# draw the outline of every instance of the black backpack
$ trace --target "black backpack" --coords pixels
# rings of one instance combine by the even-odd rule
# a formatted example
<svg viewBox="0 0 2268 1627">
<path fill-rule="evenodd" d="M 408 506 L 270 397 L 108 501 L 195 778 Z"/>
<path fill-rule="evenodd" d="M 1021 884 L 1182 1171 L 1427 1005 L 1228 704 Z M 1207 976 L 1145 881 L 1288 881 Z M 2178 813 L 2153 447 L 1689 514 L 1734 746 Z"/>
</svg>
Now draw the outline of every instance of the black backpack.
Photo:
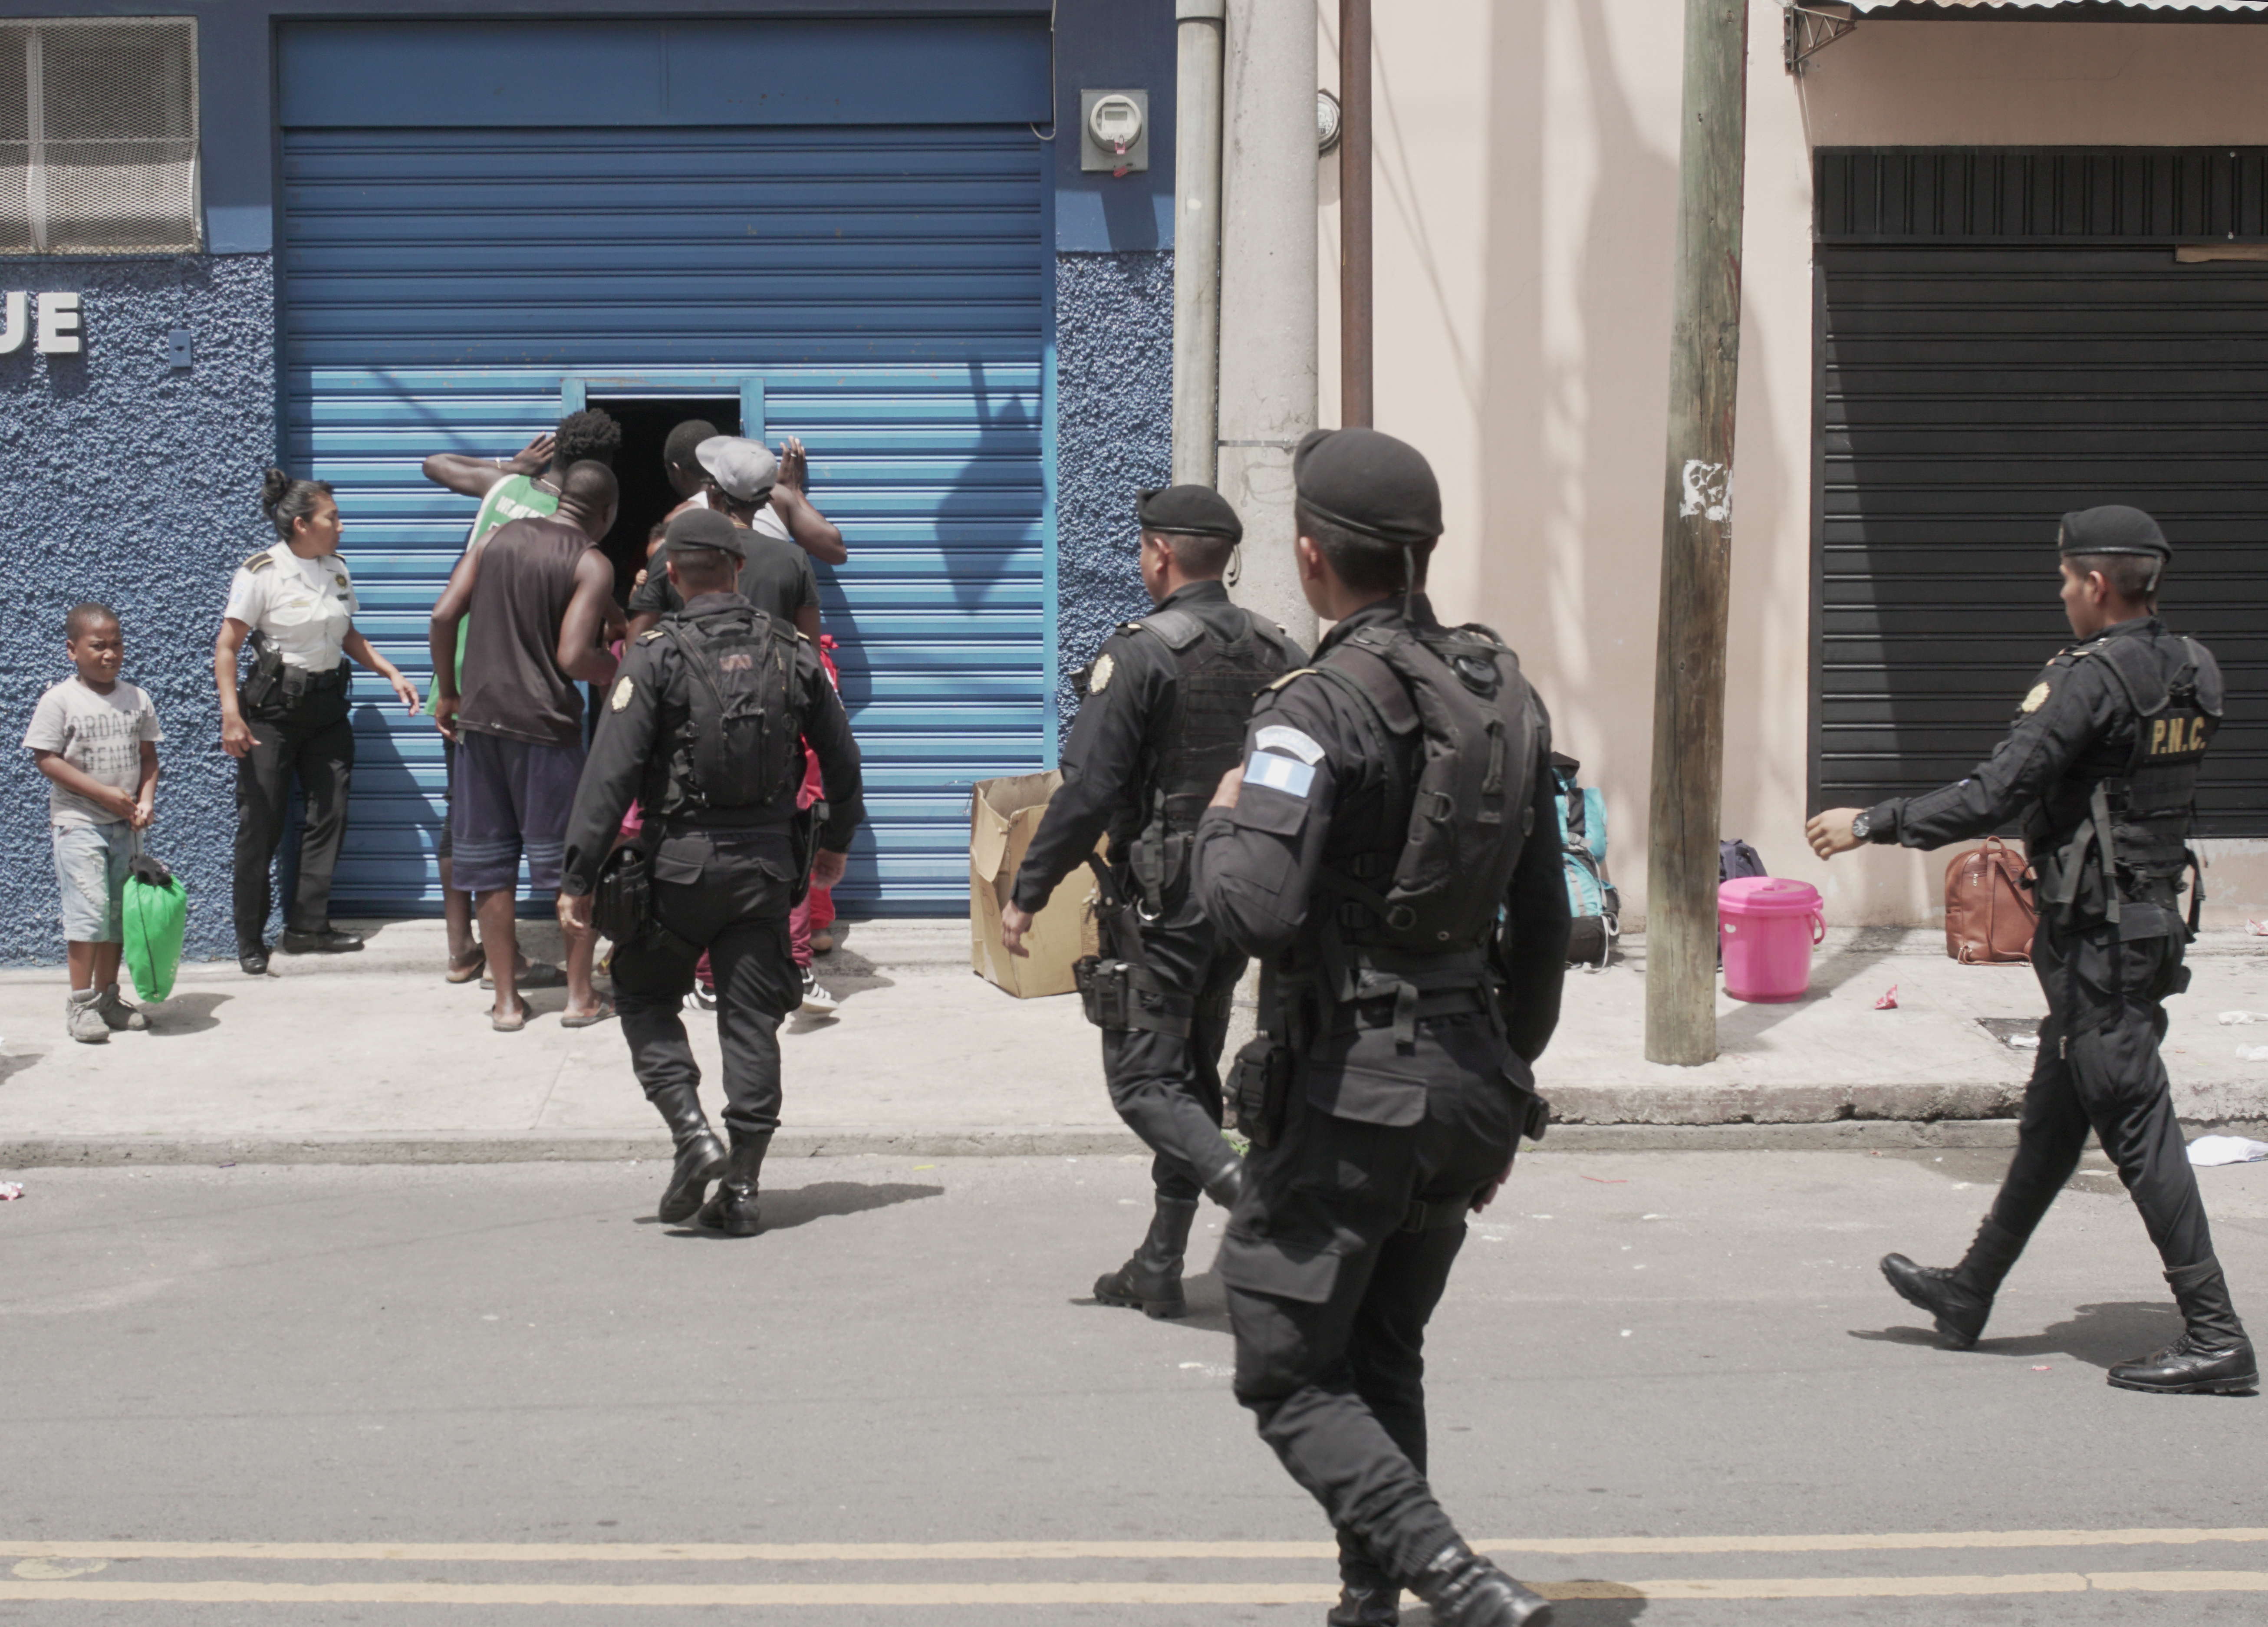
<svg viewBox="0 0 2268 1627">
<path fill-rule="evenodd" d="M 1487 939 L 1533 824 L 1532 777 L 1544 716 L 1512 652 L 1489 629 L 1471 623 L 1456 629 L 1366 626 L 1335 646 L 1313 668 L 1357 700 L 1388 745 L 1388 804 L 1410 806 L 1408 837 L 1382 888 L 1326 870 L 1318 876 L 1324 885 L 1365 907 L 1377 925 L 1350 935 L 1350 941 L 1378 943 L 1407 952 L 1431 954 L 1472 949 Z M 1421 733 L 1422 747 L 1414 785 L 1406 781 L 1405 755 L 1394 742 Z"/>
<path fill-rule="evenodd" d="M 683 657 L 688 677 L 689 723 L 674 754 L 674 778 L 688 807 L 728 808 L 769 805 L 790 796 L 804 777 L 800 725 L 793 706 L 797 635 L 791 626 L 752 607 L 741 605 L 666 617 L 660 625 Z"/>
</svg>

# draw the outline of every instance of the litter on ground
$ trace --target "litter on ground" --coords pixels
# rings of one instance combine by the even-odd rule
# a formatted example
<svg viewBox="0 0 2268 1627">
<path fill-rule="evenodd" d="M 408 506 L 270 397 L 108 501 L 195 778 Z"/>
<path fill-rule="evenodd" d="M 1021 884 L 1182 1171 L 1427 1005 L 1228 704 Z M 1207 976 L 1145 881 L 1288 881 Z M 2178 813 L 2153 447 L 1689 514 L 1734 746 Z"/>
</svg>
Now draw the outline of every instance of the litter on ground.
<svg viewBox="0 0 2268 1627">
<path fill-rule="evenodd" d="M 2227 1135 L 2199 1136 L 2188 1144 L 2187 1159 L 2192 1166 L 2207 1167 L 2268 1160 L 2268 1143 L 2241 1137 Z"/>
</svg>

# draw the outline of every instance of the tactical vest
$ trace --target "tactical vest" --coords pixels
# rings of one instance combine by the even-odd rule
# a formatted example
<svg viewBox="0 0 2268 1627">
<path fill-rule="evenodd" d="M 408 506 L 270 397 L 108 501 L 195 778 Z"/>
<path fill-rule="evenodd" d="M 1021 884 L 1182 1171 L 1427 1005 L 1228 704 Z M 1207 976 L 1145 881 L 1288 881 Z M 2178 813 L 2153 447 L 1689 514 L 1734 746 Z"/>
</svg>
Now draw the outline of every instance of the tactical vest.
<svg viewBox="0 0 2268 1627">
<path fill-rule="evenodd" d="M 687 674 L 688 713 L 669 745 L 667 788 L 659 810 L 666 816 L 760 808 L 792 799 L 804 776 L 799 724 L 793 703 L 798 637 L 791 626 L 751 606 L 737 605 L 666 617 L 659 629 L 676 646 Z"/>
<path fill-rule="evenodd" d="M 1501 904 L 1533 826 L 1533 776 L 1544 717 L 1513 652 L 1485 627 L 1422 628 L 1406 625 L 1363 627 L 1321 657 L 1314 670 L 1354 699 L 1373 729 L 1388 767 L 1383 828 L 1408 833 L 1396 849 L 1359 855 L 1343 869 L 1325 865 L 1317 882 L 1343 901 L 1336 910 L 1318 910 L 1317 968 L 1327 999 L 1337 1005 L 1394 996 L 1393 1022 L 1399 1041 L 1411 1042 L 1417 1018 L 1477 1008 L 1473 996 L 1486 987 L 1488 957 Z"/>
<path fill-rule="evenodd" d="M 2212 653 L 2191 637 L 2163 635 L 2104 639 L 2085 652 L 2103 663 L 2129 702 L 2137 736 L 2124 774 L 2096 782 L 2088 791 L 2089 816 L 2042 868 L 2042 903 L 2064 926 L 2085 926 L 2102 920 L 2120 925 L 2122 939 L 2172 935 L 2179 919 L 2174 908 L 2184 873 L 2198 867 L 2189 843 L 2198 780 L 2206 750 L 2223 715 L 2225 696 L 2221 676 Z M 2202 887 L 2192 889 L 2187 926 L 2197 931 Z"/>
<path fill-rule="evenodd" d="M 1221 640 L 1196 613 L 1174 606 L 1125 625 L 1156 637 L 1174 655 L 1176 666 L 1171 703 L 1152 720 L 1142 762 L 1141 796 L 1147 818 L 1128 850 L 1135 886 L 1151 912 L 1162 912 L 1178 904 L 1185 884 L 1194 831 L 1224 774 L 1239 762 L 1255 697 L 1285 672 L 1288 661 L 1285 635 L 1275 624 L 1242 611 L 1247 630 L 1233 640 Z"/>
</svg>

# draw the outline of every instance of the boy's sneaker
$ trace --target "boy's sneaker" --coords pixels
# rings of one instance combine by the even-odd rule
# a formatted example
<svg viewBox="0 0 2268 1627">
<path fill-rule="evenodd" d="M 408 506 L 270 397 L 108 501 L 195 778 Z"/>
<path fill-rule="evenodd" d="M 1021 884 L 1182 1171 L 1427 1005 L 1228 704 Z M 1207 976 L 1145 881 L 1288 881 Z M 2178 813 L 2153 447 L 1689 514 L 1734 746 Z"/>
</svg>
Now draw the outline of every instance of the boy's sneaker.
<svg viewBox="0 0 2268 1627">
<path fill-rule="evenodd" d="M 705 985 L 696 981 L 693 988 L 684 998 L 684 1010 L 693 1012 L 716 1012 L 718 1004 L 717 993 L 713 986 Z"/>
<path fill-rule="evenodd" d="M 124 1002 L 119 994 L 117 983 L 113 982 L 99 990 L 98 1009 L 110 1031 L 145 1031 L 149 1027 L 148 1019 L 143 1011 Z"/>
<path fill-rule="evenodd" d="M 800 969 L 802 997 L 799 1010 L 803 1012 L 823 1015 L 835 1013 L 840 1004 L 835 996 L 818 983 L 812 968 L 806 966 Z"/>
<path fill-rule="evenodd" d="M 111 1031 L 99 1006 L 100 990 L 72 990 L 66 1000 L 67 1031 L 70 1038 L 80 1042 L 95 1044 L 107 1043 Z"/>
</svg>

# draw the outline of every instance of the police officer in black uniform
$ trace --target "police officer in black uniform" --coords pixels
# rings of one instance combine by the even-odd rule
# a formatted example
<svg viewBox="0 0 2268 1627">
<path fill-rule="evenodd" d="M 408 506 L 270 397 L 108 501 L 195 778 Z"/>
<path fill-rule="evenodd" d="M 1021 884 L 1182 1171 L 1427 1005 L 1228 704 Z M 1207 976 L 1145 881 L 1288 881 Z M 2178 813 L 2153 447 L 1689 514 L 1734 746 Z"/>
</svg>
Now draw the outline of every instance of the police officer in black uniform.
<svg viewBox="0 0 2268 1627">
<path fill-rule="evenodd" d="M 579 784 L 567 833 L 558 907 L 563 919 L 587 927 L 602 874 L 633 922 L 600 921 L 617 939 L 611 967 L 615 1002 L 638 1079 L 672 1130 L 678 1152 L 659 1216 L 741 1237 L 759 1226 L 758 1177 L 783 1098 L 777 1026 L 802 998 L 789 937 L 789 910 L 806 883 L 839 881 L 848 842 L 863 817 L 859 752 L 814 643 L 735 591 L 747 534 L 714 510 L 689 510 L 671 521 L 665 541 L 669 580 L 685 604 L 627 650 Z M 683 1027 L 682 1006 L 704 949 L 715 972 L 730 1157 L 711 1131 L 697 1097 L 700 1073 Z M 799 821 L 796 806 L 805 763 L 799 737 L 817 753 L 827 799 Z M 623 815 L 634 796 L 644 810 L 641 837 L 609 864 Z M 635 877 L 650 866 L 651 910 L 638 908 Z M 721 1175 L 715 1196 L 703 1204 L 705 1183 Z"/>
<path fill-rule="evenodd" d="M 2187 846 L 2197 777 L 2223 709 L 2223 681 L 2212 654 L 2197 640 L 2170 633 L 2154 614 L 2158 585 L 2172 550 L 2150 515 L 2114 504 L 2065 514 L 2059 534 L 2063 603 L 2078 643 L 2054 657 L 2020 704 L 2009 735 L 1968 778 L 1922 796 L 1819 814 L 1807 834 L 1822 858 L 1873 841 L 1926 850 L 1989 834 L 2021 814 L 2039 910 L 2031 957 L 2050 1007 L 2021 1118 L 2019 1146 L 1991 1211 L 1959 1266 L 1926 1269 L 1895 1253 L 1881 1263 L 1894 1290 L 1931 1315 L 1951 1348 L 1971 1347 L 1984 1329 L 1997 1290 L 2078 1161 L 2090 1128 L 2117 1169 L 2160 1252 L 2186 1329 L 2173 1347 L 2109 1370 L 2113 1387 L 2166 1393 L 2253 1393 L 2258 1367 L 2220 1269 L 2158 1048 L 2168 1024 L 2161 1000 L 2188 986 L 2183 951 L 2196 928 L 2199 897 L 2192 891 L 2185 921 L 2178 899 L 2195 859 Z"/>
<path fill-rule="evenodd" d="M 1002 912 L 1003 939 L 1012 953 L 1057 885 L 1092 858 L 1106 830 L 1111 839 L 1098 917 L 1104 954 L 1079 969 L 1089 1015 L 1101 1027 L 1105 1075 L 1116 1110 L 1153 1152 L 1154 1213 L 1146 1238 L 1127 1262 L 1095 1282 L 1096 1299 L 1168 1318 L 1185 1314 L 1182 1263 L 1201 1193 L 1230 1205 L 1243 1181 L 1243 1163 L 1220 1135 L 1223 1109 L 1219 1066 L 1235 989 L 1247 958 L 1208 923 L 1189 895 L 1188 853 L 1197 823 L 1223 770 L 1238 760 L 1255 696 L 1302 659 L 1282 629 L 1232 604 L 1220 578 L 1243 530 L 1232 505 L 1208 487 L 1182 485 L 1139 493 L 1140 571 L 1156 612 L 1123 625 L 1073 681 L 1084 698 L 1062 762 L 1064 782 L 1050 802 Z"/>
<path fill-rule="evenodd" d="M 1239 1055 L 1229 1085 L 1256 1150 L 1219 1256 L 1237 1346 L 1235 1392 L 1294 1478 L 1321 1501 L 1339 1535 L 1343 1598 L 1328 1619 L 1338 1627 L 1391 1627 L 1403 1587 L 1427 1600 L 1438 1627 L 1507 1627 L 1542 1621 L 1549 1604 L 1469 1550 L 1428 1488 L 1421 1342 L 1474 1211 L 1494 1196 L 1522 1133 L 1540 1136 L 1544 1112 L 1529 1070 L 1556 1027 L 1570 920 L 1552 799 L 1549 720 L 1508 649 L 1484 629 L 1443 628 L 1419 588 L 1441 523 L 1438 484 L 1414 447 L 1368 429 L 1310 434 L 1295 456 L 1298 573 L 1309 602 L 1332 626 L 1309 668 L 1283 679 L 1255 709 L 1241 766 L 1230 769 L 1199 827 L 1194 865 L 1198 903 L 1226 936 L 1263 959 L 1263 1036 Z"/>
</svg>

